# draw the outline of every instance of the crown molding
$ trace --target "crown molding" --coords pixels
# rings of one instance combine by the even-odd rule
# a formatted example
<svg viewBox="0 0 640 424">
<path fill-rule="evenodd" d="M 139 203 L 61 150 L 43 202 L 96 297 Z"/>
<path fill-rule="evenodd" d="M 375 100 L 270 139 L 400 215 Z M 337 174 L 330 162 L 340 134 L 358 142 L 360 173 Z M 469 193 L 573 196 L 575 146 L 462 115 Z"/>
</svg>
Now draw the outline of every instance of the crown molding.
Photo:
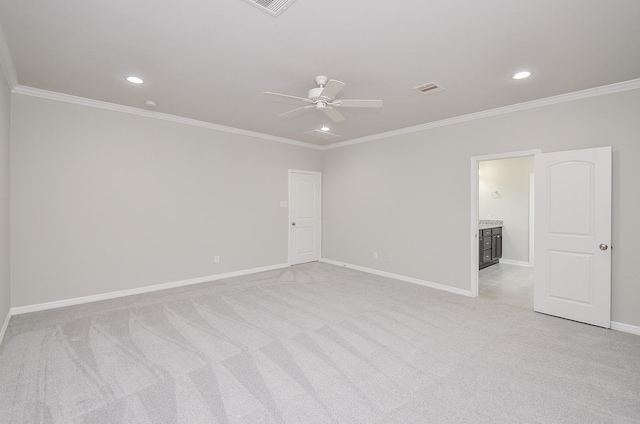
<svg viewBox="0 0 640 424">
<path fill-rule="evenodd" d="M 18 94 L 109 110 L 205 128 L 230 133 L 322 151 L 354 145 L 449 125 L 530 109 L 620 92 L 640 89 L 640 79 L 636 79 L 618 83 L 550 97 L 464 115 L 392 131 L 372 135 L 323 146 L 246 130 L 221 125 L 179 116 L 80 97 L 24 86 L 17 85 L 15 78 L 15 70 L 10 56 L 3 55 L 9 51 L 2 48 L 4 40 L 0 33 L 0 63 L 5 71 L 5 76 L 10 85 L 15 81 L 16 85 L 12 92 Z M 6 61 L 10 62 L 9 72 L 5 69 Z"/>
<path fill-rule="evenodd" d="M 323 146 L 322 150 L 334 149 L 373 141 L 401 135 L 413 133 L 430 129 L 504 114 L 556 104 L 626 91 L 634 90 L 640 88 L 640 79 L 636 79 L 627 81 L 565 94 L 540 99 L 531 101 L 459 116 L 442 120 L 373 135 Z"/>
<path fill-rule="evenodd" d="M 2 70 L 11 91 L 18 86 L 17 74 L 4 33 L 0 26 L 0 66 Z"/>
<path fill-rule="evenodd" d="M 84 106 L 97 108 L 156 119 L 162 120 L 229 133 L 302 147 L 321 151 L 322 147 L 308 143 L 246 130 L 221 125 L 179 116 L 127 106 L 91 99 L 30 87 L 19 85 L 12 90 L 13 93 Z"/>
</svg>

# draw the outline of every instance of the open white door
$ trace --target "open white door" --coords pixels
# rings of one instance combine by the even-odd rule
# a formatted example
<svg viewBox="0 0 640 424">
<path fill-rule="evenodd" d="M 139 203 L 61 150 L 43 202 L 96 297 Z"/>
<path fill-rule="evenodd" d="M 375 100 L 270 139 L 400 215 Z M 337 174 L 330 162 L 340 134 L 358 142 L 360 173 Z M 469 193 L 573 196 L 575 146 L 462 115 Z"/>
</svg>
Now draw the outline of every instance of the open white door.
<svg viewBox="0 0 640 424">
<path fill-rule="evenodd" d="M 321 253 L 321 174 L 317 172 L 289 170 L 289 263 L 292 265 L 319 260 Z"/>
<path fill-rule="evenodd" d="M 611 147 L 588 149 L 535 155 L 535 242 L 534 311 L 608 328 L 611 322 L 610 303 L 611 299 L 611 220 Z"/>
</svg>

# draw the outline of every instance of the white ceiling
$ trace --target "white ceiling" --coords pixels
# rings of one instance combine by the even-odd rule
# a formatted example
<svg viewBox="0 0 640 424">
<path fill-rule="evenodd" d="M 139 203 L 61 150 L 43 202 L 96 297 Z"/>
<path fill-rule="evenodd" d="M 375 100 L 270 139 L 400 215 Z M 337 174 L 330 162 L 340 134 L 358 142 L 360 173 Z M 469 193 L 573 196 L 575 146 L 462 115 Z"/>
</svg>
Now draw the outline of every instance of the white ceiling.
<svg viewBox="0 0 640 424">
<path fill-rule="evenodd" d="M 537 0 L 528 2 L 509 0 L 415 0 L 393 1 L 359 0 L 298 0 L 276 18 L 241 0 L 0 0 L 0 20 L 21 85 L 144 109 L 146 99 L 157 102 L 156 111 L 284 138 L 319 144 L 345 141 L 476 112 L 575 91 L 640 78 L 640 0 Z M 347 121 L 334 125 L 320 111 L 312 110 L 300 116 L 284 119 L 277 115 L 301 105 L 294 100 L 263 95 L 262 91 L 274 91 L 304 97 L 320 74 L 347 83 L 339 98 L 384 99 L 383 109 L 340 109 Z M 340 137 L 326 141 L 303 134 L 327 123 Z M 446 89 L 425 97 L 412 87 L 435 81 Z M 510 78 L 514 72 L 526 69 L 534 74 L 527 80 L 515 81 Z M 137 87 L 125 81 L 125 75 L 141 76 L 146 83 Z"/>
</svg>

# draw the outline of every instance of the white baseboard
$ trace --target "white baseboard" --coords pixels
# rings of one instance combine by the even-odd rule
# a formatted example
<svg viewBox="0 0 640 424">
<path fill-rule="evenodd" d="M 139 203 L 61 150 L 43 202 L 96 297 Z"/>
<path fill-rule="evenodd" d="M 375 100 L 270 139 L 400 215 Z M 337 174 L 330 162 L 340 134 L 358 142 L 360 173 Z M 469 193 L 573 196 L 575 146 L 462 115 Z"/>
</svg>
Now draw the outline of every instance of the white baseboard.
<svg viewBox="0 0 640 424">
<path fill-rule="evenodd" d="M 501 258 L 500 260 L 499 258 L 499 263 L 510 265 L 520 266 L 527 267 L 531 267 L 531 265 L 529 262 L 506 259 Z"/>
<path fill-rule="evenodd" d="M 45 303 L 12 308 L 7 315 L 0 330 L 0 344 L 1 344 L 9 324 L 10 316 L 15 315 L 81 304 L 156 291 L 180 287 L 228 278 L 247 275 L 261 272 L 285 268 L 290 264 L 277 264 L 268 266 L 197 278 L 166 283 L 126 290 Z M 320 262 L 348 268 L 372 274 L 420 285 L 469 297 L 472 295 L 470 291 L 452 287 L 441 284 L 369 268 L 321 258 Z M 611 329 L 636 335 L 640 335 L 640 327 L 611 321 Z"/>
<path fill-rule="evenodd" d="M 351 264 L 345 263 L 323 258 L 319 261 L 333 265 L 340 266 L 364 272 L 389 278 L 424 286 L 431 288 L 445 291 L 464 296 L 471 297 L 471 291 L 457 288 L 445 285 L 402 275 L 387 272 Z"/>
<path fill-rule="evenodd" d="M 6 331 L 8 327 L 9 322 L 11 315 L 12 315 L 11 310 L 9 310 L 0 331 L 0 346 L 2 342 Z"/>
<path fill-rule="evenodd" d="M 627 324 L 612 321 L 611 324 L 611 329 L 623 332 L 634 334 L 636 335 L 640 335 L 640 326 L 635 326 Z"/>
<path fill-rule="evenodd" d="M 15 315 L 81 304 L 139 294 L 191 285 L 223 279 L 246 275 L 288 267 L 290 264 L 278 264 L 268 266 L 202 277 L 148 286 L 138 288 L 100 294 L 38 304 L 11 308 L 10 315 Z"/>
</svg>

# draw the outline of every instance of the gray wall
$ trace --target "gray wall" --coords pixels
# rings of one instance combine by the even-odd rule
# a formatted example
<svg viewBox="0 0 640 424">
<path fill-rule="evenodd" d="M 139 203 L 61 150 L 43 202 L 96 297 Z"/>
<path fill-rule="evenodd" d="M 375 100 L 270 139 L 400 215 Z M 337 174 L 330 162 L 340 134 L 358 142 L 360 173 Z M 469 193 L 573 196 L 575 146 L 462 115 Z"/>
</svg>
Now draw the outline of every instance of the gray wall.
<svg viewBox="0 0 640 424">
<path fill-rule="evenodd" d="M 529 203 L 530 175 L 534 170 L 534 161 L 533 156 L 479 162 L 479 219 L 496 219 L 504 221 L 503 232 L 503 259 L 529 263 L 529 224 L 530 212 Z M 497 191 L 499 196 L 493 195 Z"/>
<path fill-rule="evenodd" d="M 640 168 L 635 164 L 640 155 L 638 110 L 640 106 L 640 89 L 531 109 L 320 152 L 314 150 L 147 118 L 15 94 L 12 98 L 11 174 L 11 305 L 16 307 L 283 263 L 287 262 L 286 211 L 278 203 L 287 198 L 287 168 L 323 171 L 323 257 L 465 289 L 470 290 L 470 157 L 540 148 L 547 152 L 611 145 L 613 149 L 613 321 L 640 326 L 640 261 L 636 260 L 640 210 Z M 3 174 L 0 201 L 5 214 L 0 222 L 6 230 L 6 174 Z M 8 93 L 3 86 L 1 105 L 8 108 Z M 221 264 L 213 264 L 213 255 L 222 255 Z M 8 292 L 5 275 L 0 288 Z M 6 154 L 6 136 L 1 151 Z"/>
<path fill-rule="evenodd" d="M 328 259 L 395 273 L 470 291 L 470 197 L 470 157 L 536 149 L 549 152 L 611 145 L 613 150 L 612 320 L 640 327 L 640 263 L 638 256 L 640 201 L 640 167 L 637 162 L 640 157 L 640 89 L 515 112 L 333 149 L 324 152 L 323 256 Z M 372 251 L 382 252 L 377 261 L 373 259 Z M 392 254 L 392 262 L 384 261 L 387 253 Z"/>
<path fill-rule="evenodd" d="M 11 176 L 12 203 L 11 250 L 12 307 L 18 307 L 279 264 L 287 263 L 287 209 L 280 207 L 279 202 L 288 198 L 288 168 L 321 171 L 321 151 L 112 111 L 15 94 L 12 99 Z M 214 255 L 222 256 L 219 264 L 214 263 Z"/>
<path fill-rule="evenodd" d="M 2 74 L 2 70 L 0 70 L 0 331 L 10 310 L 10 243 L 9 239 L 10 227 L 9 215 L 10 207 L 10 200 L 9 196 L 10 190 L 10 169 L 9 165 L 10 157 L 10 106 L 11 94 L 6 80 Z"/>
</svg>

